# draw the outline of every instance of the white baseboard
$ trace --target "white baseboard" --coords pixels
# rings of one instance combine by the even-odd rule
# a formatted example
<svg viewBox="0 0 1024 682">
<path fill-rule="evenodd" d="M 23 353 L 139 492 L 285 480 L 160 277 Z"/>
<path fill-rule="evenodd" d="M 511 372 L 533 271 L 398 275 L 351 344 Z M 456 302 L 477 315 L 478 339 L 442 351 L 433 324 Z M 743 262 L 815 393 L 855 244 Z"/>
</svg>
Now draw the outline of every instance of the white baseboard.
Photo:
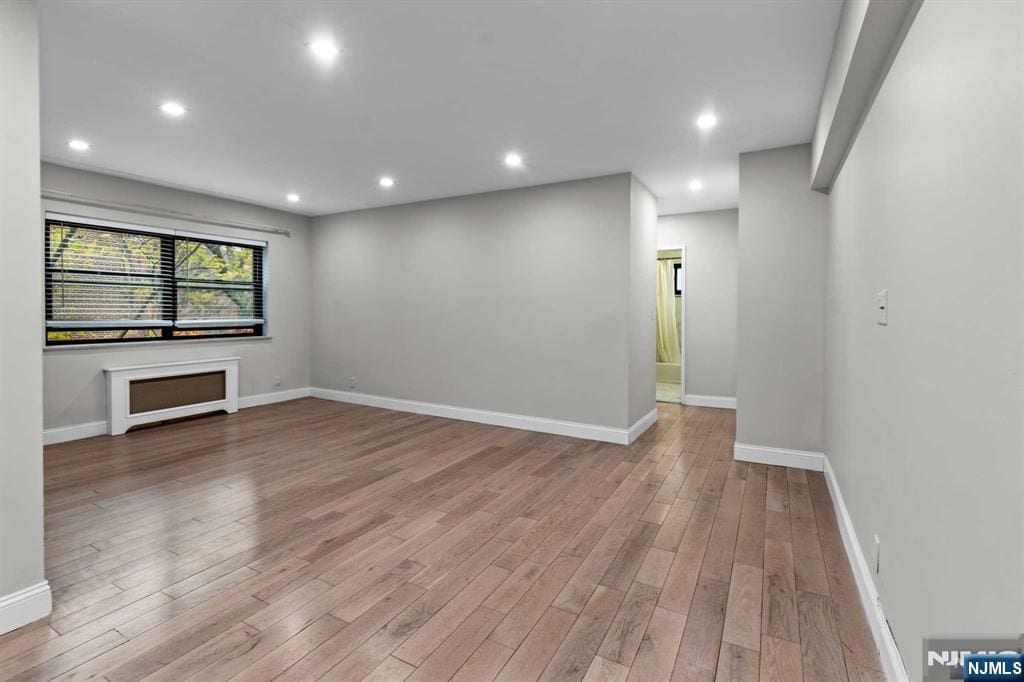
<svg viewBox="0 0 1024 682">
<path fill-rule="evenodd" d="M 43 445 L 49 445 L 107 434 L 107 421 L 97 421 L 74 425 L 45 429 L 43 433 Z M 297 399 L 311 396 L 312 389 L 308 387 L 238 397 L 238 407 L 242 409 Z"/>
<path fill-rule="evenodd" d="M 238 406 L 242 409 L 264 405 L 288 401 L 311 396 L 312 389 L 309 387 L 290 389 L 267 393 L 258 394 L 247 396 L 240 396 Z"/>
<path fill-rule="evenodd" d="M 388 409 L 532 431 L 621 444 L 629 444 L 632 438 L 637 437 L 657 419 L 656 411 L 647 415 L 628 429 L 623 429 L 566 421 L 483 410 L 402 399 L 391 398 L 362 393 L 318 388 L 312 388 L 312 397 L 341 402 L 364 405 Z"/>
<path fill-rule="evenodd" d="M 817 471 L 824 471 L 825 463 L 824 453 L 816 452 L 749 445 L 737 442 L 734 446 L 734 460 L 758 463 Z"/>
<path fill-rule="evenodd" d="M 686 394 L 684 397 L 684 404 L 695 406 L 730 409 L 737 410 L 737 399 L 733 396 L 720 396 L 700 395 Z"/>
<path fill-rule="evenodd" d="M 50 614 L 52 607 L 51 591 L 48 582 L 44 581 L 5 596 L 0 596 L 0 635 L 38 620 Z"/>
<path fill-rule="evenodd" d="M 657 407 L 639 420 L 628 429 L 628 444 L 632 443 L 641 435 L 657 422 L 658 418 Z"/>
<path fill-rule="evenodd" d="M 754 446 L 737 443 L 733 446 L 735 460 L 805 469 L 823 472 L 826 480 L 836 514 L 841 537 L 856 581 L 861 602 L 879 652 L 885 678 L 891 682 L 906 682 L 909 678 L 885 617 L 869 566 L 864 556 L 850 516 L 829 460 L 823 453 Z"/>
<path fill-rule="evenodd" d="M 107 421 L 97 421 L 68 426 L 44 429 L 43 434 L 43 445 L 49 445 L 107 434 Z"/>
<path fill-rule="evenodd" d="M 906 682 L 909 678 L 895 642 L 890 631 L 871 575 L 871 571 L 863 553 L 833 470 L 826 456 L 824 462 L 824 474 L 836 513 L 840 532 L 847 555 L 849 557 L 863 608 L 879 652 L 884 674 L 889 681 Z"/>
<path fill-rule="evenodd" d="M 467 408 L 371 395 L 360 393 L 305 387 L 268 393 L 239 397 L 238 406 L 242 409 L 313 396 L 318 398 L 475 422 L 613 443 L 628 444 L 632 442 L 657 421 L 657 409 L 653 410 L 628 429 L 620 429 L 588 424 Z M 104 421 L 81 424 L 44 430 L 44 444 L 48 445 L 106 434 L 108 424 Z"/>
</svg>

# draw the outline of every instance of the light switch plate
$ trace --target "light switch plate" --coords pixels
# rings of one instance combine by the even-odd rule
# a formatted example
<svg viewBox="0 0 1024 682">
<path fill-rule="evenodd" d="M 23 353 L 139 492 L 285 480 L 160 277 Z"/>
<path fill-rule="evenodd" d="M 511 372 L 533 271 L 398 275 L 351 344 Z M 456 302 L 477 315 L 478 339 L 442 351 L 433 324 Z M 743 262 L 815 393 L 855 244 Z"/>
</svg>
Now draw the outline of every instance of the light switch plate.
<svg viewBox="0 0 1024 682">
<path fill-rule="evenodd" d="M 888 289 L 883 289 L 878 292 L 876 301 L 877 311 L 877 324 L 881 326 L 887 326 L 888 318 Z"/>
</svg>

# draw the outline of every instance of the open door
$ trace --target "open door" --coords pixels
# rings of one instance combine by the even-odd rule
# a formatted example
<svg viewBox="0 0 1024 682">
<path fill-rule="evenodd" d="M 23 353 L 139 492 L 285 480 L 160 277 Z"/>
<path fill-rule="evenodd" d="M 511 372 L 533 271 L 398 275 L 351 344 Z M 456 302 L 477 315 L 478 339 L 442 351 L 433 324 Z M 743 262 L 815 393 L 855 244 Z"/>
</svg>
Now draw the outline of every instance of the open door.
<svg viewBox="0 0 1024 682">
<path fill-rule="evenodd" d="M 658 402 L 683 403 L 685 394 L 685 345 L 683 341 L 685 333 L 685 269 L 684 248 L 659 249 L 657 271 L 656 328 L 656 398 Z"/>
</svg>

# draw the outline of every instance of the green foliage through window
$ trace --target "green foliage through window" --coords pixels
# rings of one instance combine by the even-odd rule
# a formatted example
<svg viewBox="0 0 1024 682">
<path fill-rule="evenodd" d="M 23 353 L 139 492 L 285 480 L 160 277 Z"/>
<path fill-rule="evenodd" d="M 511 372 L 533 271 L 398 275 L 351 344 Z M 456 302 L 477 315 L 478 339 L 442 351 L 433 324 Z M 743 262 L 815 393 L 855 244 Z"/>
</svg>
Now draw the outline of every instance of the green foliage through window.
<svg viewBox="0 0 1024 682">
<path fill-rule="evenodd" d="M 263 275 L 264 247 L 209 239 L 139 232 L 52 220 L 46 222 L 46 312 L 48 345 L 245 335 L 262 336 L 264 327 Z"/>
</svg>

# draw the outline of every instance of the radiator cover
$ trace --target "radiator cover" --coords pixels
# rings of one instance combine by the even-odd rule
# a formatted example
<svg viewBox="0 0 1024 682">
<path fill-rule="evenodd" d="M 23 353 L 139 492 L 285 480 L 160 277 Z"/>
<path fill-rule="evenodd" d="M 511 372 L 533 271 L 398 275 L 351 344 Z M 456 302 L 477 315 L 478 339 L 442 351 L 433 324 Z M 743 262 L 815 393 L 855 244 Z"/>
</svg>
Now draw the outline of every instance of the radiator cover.
<svg viewBox="0 0 1024 682">
<path fill-rule="evenodd" d="M 108 435 L 121 435 L 134 426 L 199 414 L 221 411 L 233 413 L 238 411 L 238 356 L 205 360 L 154 364 L 106 369 Z"/>
</svg>

